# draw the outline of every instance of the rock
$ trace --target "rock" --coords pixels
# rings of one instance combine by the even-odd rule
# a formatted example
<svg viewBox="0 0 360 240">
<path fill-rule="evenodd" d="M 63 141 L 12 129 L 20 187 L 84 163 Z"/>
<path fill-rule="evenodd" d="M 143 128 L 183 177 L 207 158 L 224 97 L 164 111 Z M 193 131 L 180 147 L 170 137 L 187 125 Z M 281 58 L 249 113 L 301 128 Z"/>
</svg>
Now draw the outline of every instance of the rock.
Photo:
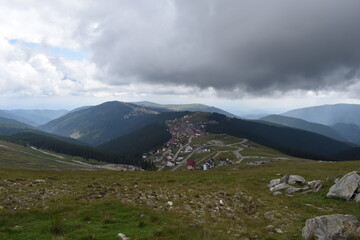
<svg viewBox="0 0 360 240">
<path fill-rule="evenodd" d="M 286 189 L 291 186 L 285 183 L 281 183 L 271 188 L 270 189 L 271 192 L 279 191 L 280 190 Z"/>
<path fill-rule="evenodd" d="M 42 183 L 47 181 L 42 179 L 38 179 L 33 182 L 34 183 Z"/>
<path fill-rule="evenodd" d="M 224 206 L 224 204 L 223 200 L 220 200 L 219 203 L 221 206 Z"/>
<path fill-rule="evenodd" d="M 340 198 L 348 200 L 352 198 L 360 183 L 360 175 L 355 171 L 354 171 L 347 174 L 340 179 L 337 183 L 332 186 L 327 194 L 328 199 L 329 198 Z"/>
<path fill-rule="evenodd" d="M 276 233 L 279 233 L 280 234 L 284 232 L 279 228 L 277 228 L 275 229 Z"/>
<path fill-rule="evenodd" d="M 287 183 L 291 185 L 302 185 L 306 184 L 306 180 L 301 176 L 297 175 L 290 175 L 288 179 L 288 182 Z"/>
<path fill-rule="evenodd" d="M 274 229 L 274 226 L 273 225 L 269 225 L 264 228 L 268 229 Z"/>
<path fill-rule="evenodd" d="M 306 220 L 306 224 L 302 231 L 302 240 L 336 240 L 345 239 L 360 240 L 360 223 L 356 217 L 351 215 L 345 215 L 337 214 L 335 215 L 327 215 L 321 216 Z"/>
<path fill-rule="evenodd" d="M 171 201 L 169 201 L 165 204 L 169 207 L 172 207 L 173 206 L 173 202 Z"/>
<path fill-rule="evenodd" d="M 120 239 L 118 240 L 130 240 L 130 238 L 128 238 L 125 234 L 121 233 L 120 233 L 116 236 Z"/>
<path fill-rule="evenodd" d="M 317 192 L 322 188 L 323 182 L 320 180 L 315 180 L 308 182 L 308 185 L 313 192 Z"/>
<path fill-rule="evenodd" d="M 281 179 L 273 179 L 273 181 L 272 179 L 268 185 L 269 188 L 271 188 L 281 183 L 280 180 Z"/>
<path fill-rule="evenodd" d="M 279 191 L 275 191 L 277 192 L 273 192 L 274 197 L 275 196 L 280 195 L 283 193 Z"/>
<path fill-rule="evenodd" d="M 281 183 L 288 183 L 289 177 L 288 175 L 284 175 L 280 180 Z"/>
</svg>

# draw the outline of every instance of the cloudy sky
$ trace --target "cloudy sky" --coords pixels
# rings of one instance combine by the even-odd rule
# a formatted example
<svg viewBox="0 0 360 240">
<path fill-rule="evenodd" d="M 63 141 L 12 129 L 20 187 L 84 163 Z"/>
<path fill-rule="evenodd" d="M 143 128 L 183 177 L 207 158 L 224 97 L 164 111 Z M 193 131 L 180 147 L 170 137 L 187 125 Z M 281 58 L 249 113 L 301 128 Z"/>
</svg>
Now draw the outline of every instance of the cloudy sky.
<svg viewBox="0 0 360 240">
<path fill-rule="evenodd" d="M 91 105 L 110 100 L 129 101 L 152 101 L 160 103 L 191 103 L 196 102 L 216 106 L 237 114 L 260 112 L 279 112 L 298 107 L 344 102 L 360 104 L 360 0 L 301 0 L 276 0 L 270 1 L 248 0 L 104 0 L 78 0 L 74 1 L 54 0 L 0 0 L 0 109 L 23 108 L 73 108 L 84 105 Z"/>
</svg>

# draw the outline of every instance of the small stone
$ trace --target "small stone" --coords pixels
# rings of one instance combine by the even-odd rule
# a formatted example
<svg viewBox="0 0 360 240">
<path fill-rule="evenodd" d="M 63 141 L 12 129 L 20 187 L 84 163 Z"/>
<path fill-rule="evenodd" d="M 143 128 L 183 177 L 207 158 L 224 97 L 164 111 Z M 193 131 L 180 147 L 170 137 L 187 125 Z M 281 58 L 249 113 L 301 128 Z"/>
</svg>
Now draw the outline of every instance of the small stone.
<svg viewBox="0 0 360 240">
<path fill-rule="evenodd" d="M 224 206 L 224 204 L 223 200 L 220 200 L 219 203 L 221 206 Z"/>
<path fill-rule="evenodd" d="M 130 240 L 130 238 L 128 238 L 125 234 L 121 233 L 120 233 L 116 236 L 120 239 L 118 240 Z"/>
<path fill-rule="evenodd" d="M 42 183 L 47 181 L 42 179 L 38 179 L 33 182 L 35 183 Z"/>
<path fill-rule="evenodd" d="M 167 206 L 172 207 L 173 206 L 173 202 L 172 201 L 168 201 L 166 204 Z"/>
<path fill-rule="evenodd" d="M 284 232 L 279 228 L 277 228 L 275 229 L 276 233 L 282 234 Z"/>
<path fill-rule="evenodd" d="M 275 191 L 277 192 L 273 192 L 274 197 L 275 196 L 280 195 L 283 193 L 279 191 Z"/>
<path fill-rule="evenodd" d="M 273 225 L 269 225 L 264 228 L 268 229 L 273 229 L 275 227 Z"/>
</svg>

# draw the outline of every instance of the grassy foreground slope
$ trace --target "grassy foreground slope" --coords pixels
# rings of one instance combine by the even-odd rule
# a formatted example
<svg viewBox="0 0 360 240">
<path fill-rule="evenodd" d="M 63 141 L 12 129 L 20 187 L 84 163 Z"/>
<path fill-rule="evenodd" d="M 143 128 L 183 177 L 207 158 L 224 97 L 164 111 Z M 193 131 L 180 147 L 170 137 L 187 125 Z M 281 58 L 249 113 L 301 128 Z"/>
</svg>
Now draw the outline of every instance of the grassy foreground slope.
<svg viewBox="0 0 360 240">
<path fill-rule="evenodd" d="M 92 171 L 100 169 L 105 166 L 106 163 L 93 160 L 87 160 L 83 158 L 79 157 L 70 156 L 65 154 L 56 153 L 48 150 L 40 149 L 35 148 L 30 146 L 26 147 L 12 143 L 0 140 L 0 169 L 11 169 L 34 170 L 42 170 L 65 171 Z"/>
<path fill-rule="evenodd" d="M 326 194 L 334 179 L 348 172 L 360 169 L 360 162 L 320 162 L 305 160 L 289 160 L 272 162 L 259 166 L 241 165 L 238 170 L 229 170 L 228 166 L 212 171 L 146 172 L 63 172 L 0 170 L 0 239 L 98 239 L 117 239 L 116 235 L 121 232 L 133 239 L 301 239 L 301 231 L 306 219 L 316 216 L 337 213 L 350 214 L 360 217 L 359 204 L 333 199 L 326 199 Z M 323 189 L 317 193 L 273 196 L 266 186 L 271 179 L 278 178 L 278 174 L 300 174 L 308 180 L 320 179 L 325 181 Z M 172 202 L 172 206 L 167 205 L 168 200 Z"/>
</svg>

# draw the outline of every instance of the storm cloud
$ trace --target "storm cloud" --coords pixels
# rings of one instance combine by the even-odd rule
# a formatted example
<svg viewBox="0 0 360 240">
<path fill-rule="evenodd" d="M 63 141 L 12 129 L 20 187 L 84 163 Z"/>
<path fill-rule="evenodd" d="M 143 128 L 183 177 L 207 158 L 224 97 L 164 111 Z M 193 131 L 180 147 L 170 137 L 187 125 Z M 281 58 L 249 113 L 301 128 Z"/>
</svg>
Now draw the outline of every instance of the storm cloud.
<svg viewBox="0 0 360 240">
<path fill-rule="evenodd" d="M 358 82 L 360 73 L 360 1 L 356 0 L 339 1 L 335 0 L 305 0 L 301 1 L 283 0 L 266 1 L 252 0 L 198 0 L 194 1 L 172 0 L 141 1 L 104 1 L 104 4 L 94 3 L 81 13 L 86 25 L 92 23 L 95 27 L 88 45 L 93 53 L 93 60 L 106 74 L 103 80 L 110 84 L 118 85 L 139 82 L 174 85 L 175 84 L 198 87 L 202 89 L 214 88 L 219 91 L 229 91 L 241 95 L 242 92 L 254 95 L 270 95 L 275 91 L 285 92 L 293 90 L 331 90 L 347 87 Z M 77 34 L 81 35 L 85 25 L 80 25 Z"/>
</svg>

